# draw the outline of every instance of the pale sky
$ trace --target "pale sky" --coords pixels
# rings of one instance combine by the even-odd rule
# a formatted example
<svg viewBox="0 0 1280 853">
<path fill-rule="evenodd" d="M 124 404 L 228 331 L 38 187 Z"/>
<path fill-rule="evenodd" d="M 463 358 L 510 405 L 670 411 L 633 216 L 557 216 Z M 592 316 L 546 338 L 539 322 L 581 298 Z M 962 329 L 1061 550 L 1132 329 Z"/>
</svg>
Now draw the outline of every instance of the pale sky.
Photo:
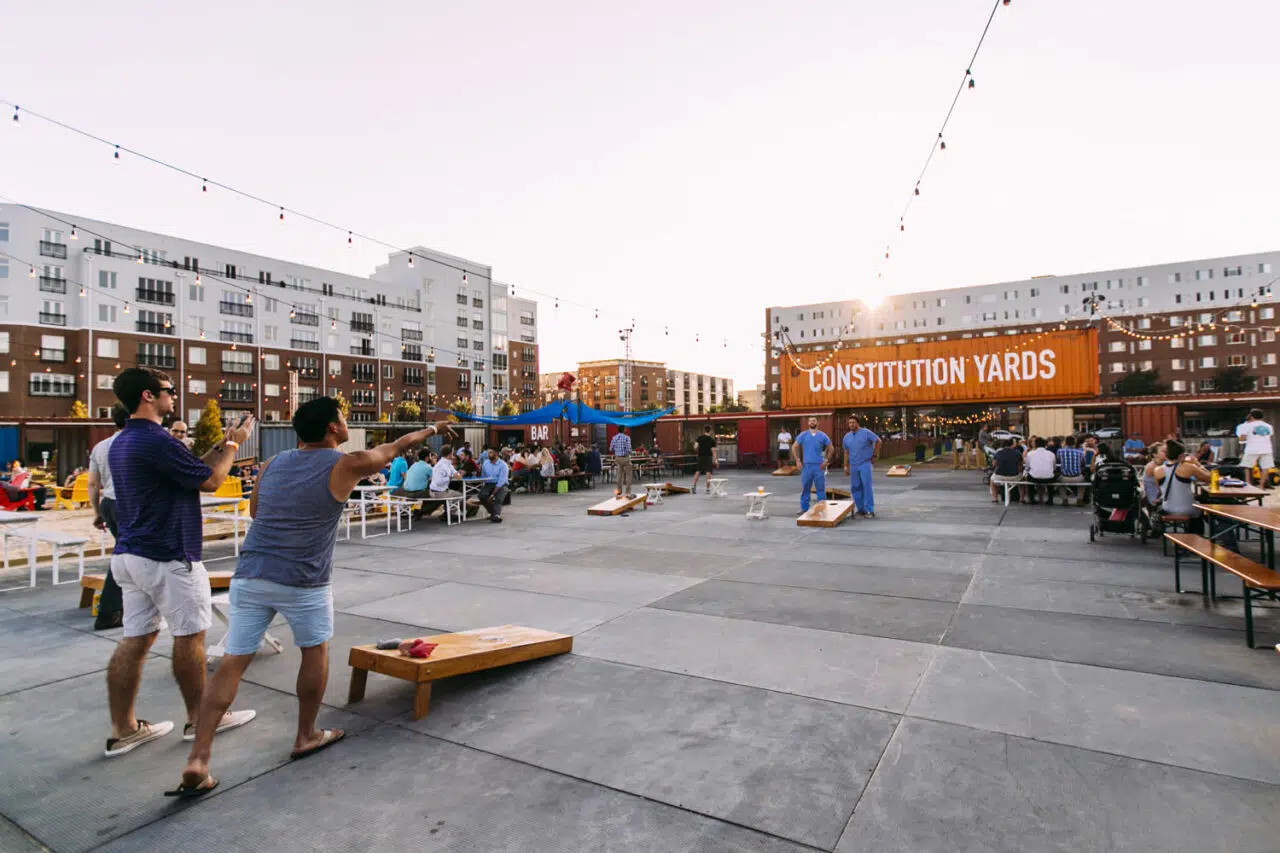
<svg viewBox="0 0 1280 853">
<path fill-rule="evenodd" d="M 225 2 L 197 4 L 63 2 L 8 4 L 0 63 L 1 97 L 293 207 L 403 245 L 422 244 L 488 264 L 523 295 L 539 293 L 543 371 L 621 354 L 616 329 L 636 319 L 636 357 L 734 378 L 743 389 L 761 382 L 765 306 L 874 296 L 880 268 L 887 294 L 1280 248 L 1280 172 L 1277 167 L 1280 5 L 1272 0 L 1212 4 L 1187 0 L 1016 0 L 999 11 L 947 135 L 899 241 L 898 218 L 990 9 L 989 0 L 811 0 L 657 0 L 636 4 L 572 2 Z M 365 276 L 386 252 L 301 223 L 136 161 L 113 166 L 109 150 L 31 119 L 18 131 L 0 130 L 0 194 L 25 202 Z M 601 310 L 566 305 L 555 311 L 550 294 Z M 897 244 L 888 268 L 882 254 L 890 238 Z"/>
</svg>

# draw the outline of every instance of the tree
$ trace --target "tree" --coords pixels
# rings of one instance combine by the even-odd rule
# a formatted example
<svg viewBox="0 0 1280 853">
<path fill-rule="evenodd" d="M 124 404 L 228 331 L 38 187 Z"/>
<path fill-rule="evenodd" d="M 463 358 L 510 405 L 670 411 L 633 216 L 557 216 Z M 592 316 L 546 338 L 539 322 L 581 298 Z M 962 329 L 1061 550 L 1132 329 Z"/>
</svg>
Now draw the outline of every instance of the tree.
<svg viewBox="0 0 1280 853">
<path fill-rule="evenodd" d="M 737 413 L 746 412 L 750 410 L 748 406 L 739 397 L 733 402 L 710 407 L 708 413 Z"/>
<path fill-rule="evenodd" d="M 454 402 L 451 408 L 455 412 L 461 414 L 469 415 L 474 413 L 474 407 L 470 399 L 462 397 L 458 397 Z"/>
<path fill-rule="evenodd" d="M 89 414 L 85 403 L 79 400 L 75 400 L 72 405 L 70 410 L 69 417 L 74 418 L 84 419 L 88 418 Z"/>
<path fill-rule="evenodd" d="M 503 400 L 497 410 L 497 415 L 501 417 L 506 417 L 515 415 L 519 413 L 518 406 L 508 397 Z"/>
<path fill-rule="evenodd" d="M 222 415 L 218 402 L 214 399 L 209 399 L 206 404 L 196 425 L 193 432 L 194 443 L 193 452 L 198 456 L 202 456 L 214 446 L 223 440 Z"/>
<path fill-rule="evenodd" d="M 395 412 L 395 419 L 401 421 L 417 421 L 421 420 L 422 414 L 422 409 L 416 402 L 409 400 L 401 401 L 396 407 Z"/>
<path fill-rule="evenodd" d="M 349 419 L 351 408 L 350 402 L 344 397 L 340 391 L 335 391 L 333 398 L 342 414 L 344 419 Z"/>
<path fill-rule="evenodd" d="M 1141 396 L 1168 394 L 1169 386 L 1159 382 L 1159 372 L 1157 368 L 1150 370 L 1138 370 L 1128 374 L 1115 383 L 1115 394 L 1122 396 Z"/>
<path fill-rule="evenodd" d="M 1220 368 L 1214 376 L 1214 387 L 1216 391 L 1228 393 L 1255 390 L 1257 378 L 1247 374 L 1247 368 L 1240 366 Z"/>
</svg>

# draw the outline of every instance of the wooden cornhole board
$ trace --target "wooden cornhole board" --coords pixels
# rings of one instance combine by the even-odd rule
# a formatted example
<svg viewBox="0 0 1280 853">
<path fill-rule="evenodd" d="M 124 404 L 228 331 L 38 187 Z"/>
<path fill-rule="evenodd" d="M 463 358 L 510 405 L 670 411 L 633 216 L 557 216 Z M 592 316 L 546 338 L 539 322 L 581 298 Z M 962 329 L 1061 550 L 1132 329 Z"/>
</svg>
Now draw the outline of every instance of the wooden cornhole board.
<svg viewBox="0 0 1280 853">
<path fill-rule="evenodd" d="M 772 472 L 772 476 L 788 476 L 797 475 L 799 472 L 798 468 L 794 466 L 789 465 L 777 468 L 776 470 Z"/>
<path fill-rule="evenodd" d="M 818 502 L 797 519 L 798 526 L 809 526 L 830 528 L 836 526 L 849 517 L 855 507 L 852 501 L 836 500 L 838 501 L 827 500 Z"/>
<path fill-rule="evenodd" d="M 895 465 L 890 467 L 886 473 L 886 476 L 893 477 L 905 477 L 910 476 L 911 470 L 911 465 Z"/>
<path fill-rule="evenodd" d="M 363 699 L 369 671 L 408 681 L 416 685 L 413 719 L 420 719 L 429 712 L 431 681 L 565 653 L 572 650 L 572 636 L 522 626 L 504 625 L 461 632 L 423 637 L 426 642 L 438 644 L 427 659 L 404 656 L 397 650 L 377 650 L 374 645 L 355 646 L 350 649 L 349 664 L 352 668 L 348 701 L 354 703 Z"/>
<path fill-rule="evenodd" d="M 84 574 L 79 581 L 82 588 L 79 607 L 86 608 L 92 605 L 94 592 L 102 590 L 105 582 L 105 575 Z M 208 572 L 211 590 L 228 590 L 234 572 L 230 570 Z"/>
<path fill-rule="evenodd" d="M 847 489 L 835 487 L 827 487 L 826 492 L 826 496 L 828 500 L 836 500 L 840 499 L 847 500 L 851 500 L 851 492 Z"/>
<path fill-rule="evenodd" d="M 664 490 L 667 495 L 682 494 L 690 494 L 690 488 L 686 487 L 677 486 L 669 482 L 664 484 Z"/>
<path fill-rule="evenodd" d="M 641 506 L 647 507 L 645 494 L 639 494 L 633 498 L 615 497 L 593 506 L 587 510 L 588 515 L 607 516 L 614 516 L 634 509 Z"/>
</svg>

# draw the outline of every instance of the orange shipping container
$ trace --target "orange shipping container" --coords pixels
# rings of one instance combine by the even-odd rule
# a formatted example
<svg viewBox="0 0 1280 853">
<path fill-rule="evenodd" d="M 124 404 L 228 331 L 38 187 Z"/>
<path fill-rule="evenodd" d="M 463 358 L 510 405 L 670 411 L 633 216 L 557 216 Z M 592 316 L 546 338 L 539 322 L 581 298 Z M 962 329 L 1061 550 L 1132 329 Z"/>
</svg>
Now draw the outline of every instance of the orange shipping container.
<svg viewBox="0 0 1280 853">
<path fill-rule="evenodd" d="M 1099 392 L 1097 330 L 1087 329 L 1014 336 L 987 337 L 875 347 L 846 348 L 834 353 L 826 365 L 803 371 L 786 357 L 782 374 L 782 401 L 785 408 L 823 407 L 838 408 L 901 405 L 924 405 L 1056 399 L 1096 396 Z M 802 353 L 797 356 L 801 365 L 821 364 L 823 353 Z"/>
</svg>

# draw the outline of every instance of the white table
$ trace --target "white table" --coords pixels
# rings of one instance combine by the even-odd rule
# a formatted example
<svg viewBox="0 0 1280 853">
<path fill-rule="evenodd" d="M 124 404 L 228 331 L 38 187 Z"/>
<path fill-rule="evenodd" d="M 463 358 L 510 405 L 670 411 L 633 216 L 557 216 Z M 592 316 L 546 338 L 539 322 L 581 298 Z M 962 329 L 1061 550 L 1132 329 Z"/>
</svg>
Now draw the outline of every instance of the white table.
<svg viewBox="0 0 1280 853">
<path fill-rule="evenodd" d="M 724 486 L 728 482 L 727 478 L 708 478 L 708 484 L 711 495 L 717 497 L 728 497 L 727 493 Z"/>
<path fill-rule="evenodd" d="M 767 499 L 774 493 L 756 491 L 758 492 L 748 492 L 743 495 L 749 502 L 746 518 L 751 519 L 763 520 L 768 517 L 767 508 Z"/>
<path fill-rule="evenodd" d="M 7 510 L 0 510 L 0 524 L 5 526 L 26 523 L 35 523 L 39 521 L 41 517 L 39 513 L 29 511 L 23 512 L 19 512 Z"/>
<path fill-rule="evenodd" d="M 646 492 L 646 503 L 652 505 L 663 504 L 665 495 L 666 483 L 650 483 L 644 485 Z"/>
<path fill-rule="evenodd" d="M 390 491 L 390 485 L 364 485 L 354 487 L 353 491 L 359 493 L 358 504 L 361 520 L 362 539 L 367 537 L 366 525 L 367 521 L 367 510 L 372 504 L 374 499 L 381 493 Z M 390 533 L 390 519 L 388 515 L 387 533 Z"/>
<path fill-rule="evenodd" d="M 461 522 L 467 520 L 468 497 L 469 489 L 477 494 L 487 484 L 496 484 L 496 478 L 477 477 L 465 477 L 460 479 L 462 486 L 462 509 Z"/>
<path fill-rule="evenodd" d="M 226 512 L 213 512 L 213 510 L 225 507 L 231 507 L 230 518 L 233 522 L 233 554 L 231 558 L 238 558 L 240 539 L 240 521 L 246 521 L 246 530 L 249 517 L 240 515 L 240 505 L 246 498 L 202 496 L 200 500 L 203 520 L 223 520 L 229 517 Z M 228 559 L 228 557 L 219 557 L 205 562 L 212 562 L 222 559 Z"/>
<path fill-rule="evenodd" d="M 224 592 L 211 596 L 211 607 L 213 615 L 229 630 L 229 620 L 228 616 L 229 604 L 229 593 Z M 277 654 L 282 652 L 283 648 L 282 643 L 268 631 L 264 635 L 260 643 L 259 650 L 264 651 L 272 650 Z M 214 646 L 207 649 L 206 656 L 212 658 L 218 658 L 225 655 L 226 632 L 223 636 Z"/>
<path fill-rule="evenodd" d="M 3 561 L 5 570 L 9 568 L 8 539 L 13 538 L 20 539 L 26 542 L 29 573 L 29 583 L 27 588 L 34 588 L 37 584 L 36 559 L 36 549 L 38 541 L 50 545 L 52 562 L 52 582 L 55 586 L 59 584 L 60 563 L 59 559 L 61 550 L 67 550 L 77 555 L 78 559 L 77 583 L 84 573 L 84 550 L 87 543 L 87 538 L 66 535 L 53 531 L 43 531 L 36 529 L 16 529 L 10 526 L 0 528 L 0 538 L 3 542 Z M 1 592 L 23 587 L 19 585 L 5 588 Z"/>
</svg>

